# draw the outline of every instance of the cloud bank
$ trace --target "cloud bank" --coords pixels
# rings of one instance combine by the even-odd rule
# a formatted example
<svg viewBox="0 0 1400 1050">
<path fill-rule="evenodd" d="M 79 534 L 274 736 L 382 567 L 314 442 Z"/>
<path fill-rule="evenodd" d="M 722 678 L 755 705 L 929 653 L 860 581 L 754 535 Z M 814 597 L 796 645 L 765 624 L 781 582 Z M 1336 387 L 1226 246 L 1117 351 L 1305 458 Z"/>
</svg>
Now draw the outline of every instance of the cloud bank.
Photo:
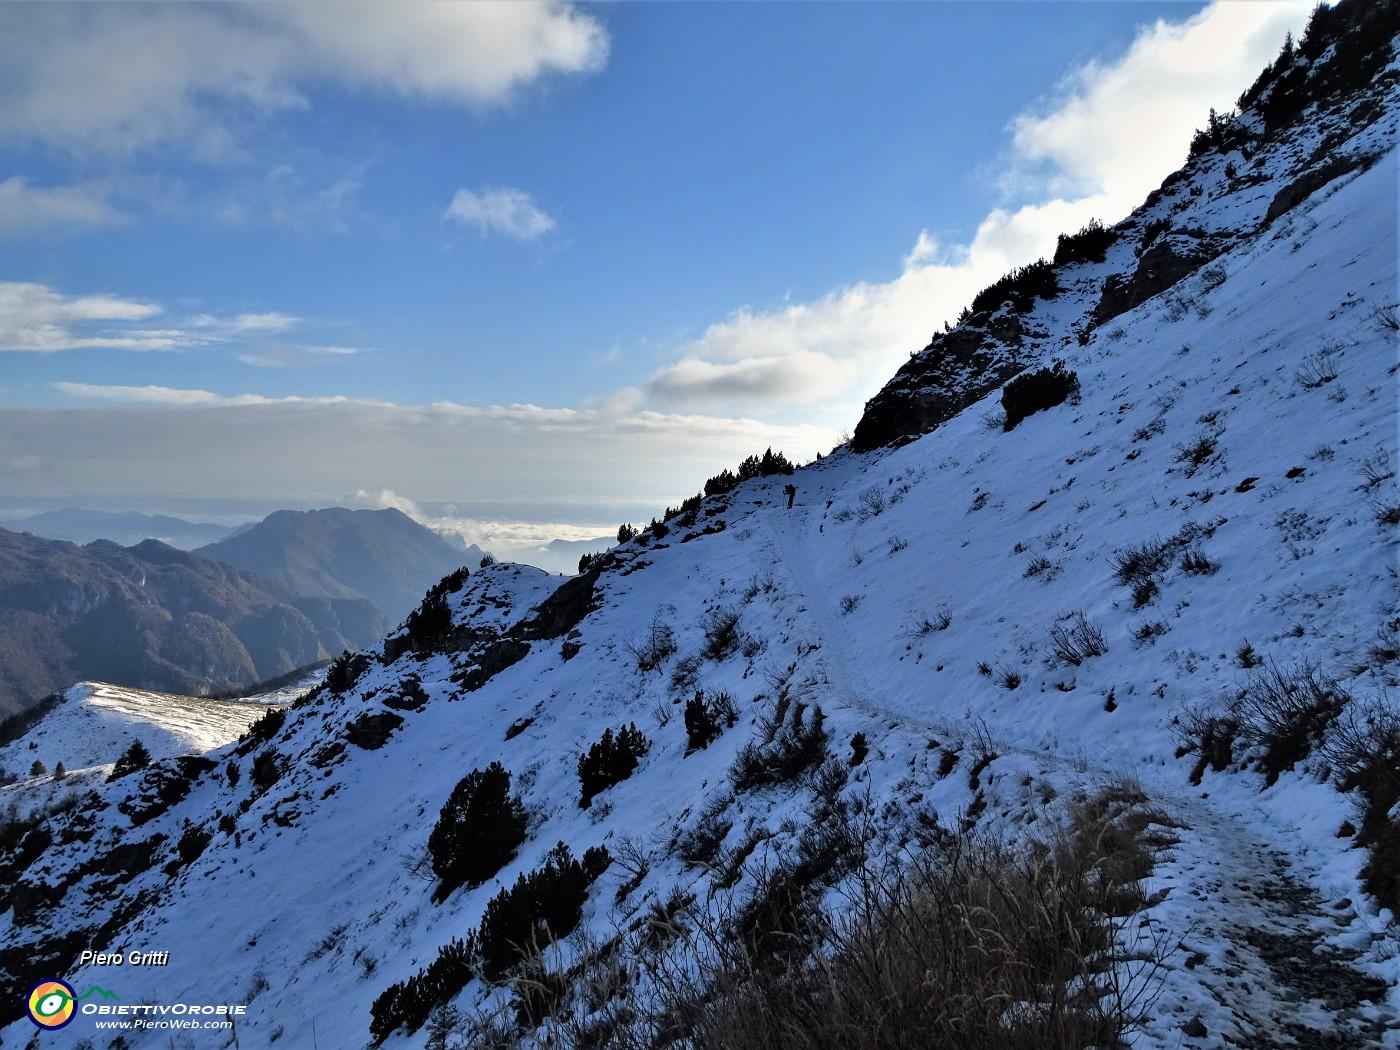
<svg viewBox="0 0 1400 1050">
<path fill-rule="evenodd" d="M 836 432 L 817 426 L 779 426 L 750 418 L 658 413 L 617 400 L 581 408 L 549 408 L 528 404 L 476 406 L 451 403 L 411 406 L 342 398 L 271 397 L 166 387 L 63 383 L 54 385 L 79 408 L 65 409 L 12 408 L 0 415 L 0 490 L 17 497 L 138 493 L 148 502 L 206 493 L 236 500 L 269 499 L 297 504 L 338 502 L 349 493 L 394 491 L 421 503 L 456 503 L 462 517 L 488 520 L 508 513 L 515 521 L 592 523 L 612 507 L 621 516 L 651 515 L 693 493 L 715 470 L 769 444 L 803 460 L 832 447 Z"/>
</svg>

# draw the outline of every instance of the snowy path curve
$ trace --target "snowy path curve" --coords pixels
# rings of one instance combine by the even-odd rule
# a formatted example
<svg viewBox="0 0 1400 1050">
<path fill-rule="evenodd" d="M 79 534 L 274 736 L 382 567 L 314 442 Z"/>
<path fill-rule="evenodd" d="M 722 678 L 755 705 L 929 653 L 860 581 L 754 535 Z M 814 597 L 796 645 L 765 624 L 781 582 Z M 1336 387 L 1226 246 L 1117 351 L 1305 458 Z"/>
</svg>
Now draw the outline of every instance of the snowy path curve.
<svg viewBox="0 0 1400 1050">
<path fill-rule="evenodd" d="M 1180 824 L 1180 841 L 1158 860 L 1152 883 L 1162 899 L 1143 917 L 1169 948 L 1154 1016 L 1133 1042 L 1140 1047 L 1342 1050 L 1370 1047 L 1400 1048 L 1400 1018 L 1385 999 L 1395 991 L 1351 966 L 1364 946 L 1332 944 L 1358 918 L 1348 899 L 1326 902 L 1281 852 L 1267 844 L 1268 820 L 1252 825 L 1160 776 L 1145 788 Z M 862 677 L 863 661 L 849 651 L 847 634 L 827 608 L 830 588 L 811 578 L 808 571 L 812 508 L 795 507 L 782 518 L 791 525 L 779 532 L 768 513 L 751 514 L 749 522 L 766 549 L 769 562 L 790 594 L 804 631 L 817 647 L 810 655 L 833 699 L 871 718 L 930 731 L 943 739 L 964 740 L 984 732 L 998 754 L 1016 754 L 1045 765 L 1085 770 L 1087 778 L 1108 779 L 1122 771 L 1095 765 L 1084 754 L 1062 755 L 1001 739 L 984 726 L 961 726 L 877 702 L 879 688 Z"/>
</svg>

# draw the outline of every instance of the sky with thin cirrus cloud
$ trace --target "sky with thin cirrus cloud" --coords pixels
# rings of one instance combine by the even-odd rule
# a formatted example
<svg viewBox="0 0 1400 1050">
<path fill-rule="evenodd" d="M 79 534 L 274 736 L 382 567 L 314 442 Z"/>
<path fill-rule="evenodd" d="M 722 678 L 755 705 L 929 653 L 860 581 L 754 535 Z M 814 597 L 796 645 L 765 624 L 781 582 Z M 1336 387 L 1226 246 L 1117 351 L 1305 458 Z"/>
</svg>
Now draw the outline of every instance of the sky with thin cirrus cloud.
<svg viewBox="0 0 1400 1050">
<path fill-rule="evenodd" d="M 890 373 L 995 277 L 1053 250 L 1056 234 L 1124 216 L 1178 164 L 1210 107 L 1225 110 L 1310 14 L 1311 3 L 996 2 L 574 5 L 557 0 L 400 3 L 4 4 L 0 15 L 0 512 L 74 505 L 238 519 L 282 506 L 393 505 L 485 535 L 575 538 L 656 514 L 747 454 L 772 445 L 801 460 L 833 447 Z"/>
</svg>

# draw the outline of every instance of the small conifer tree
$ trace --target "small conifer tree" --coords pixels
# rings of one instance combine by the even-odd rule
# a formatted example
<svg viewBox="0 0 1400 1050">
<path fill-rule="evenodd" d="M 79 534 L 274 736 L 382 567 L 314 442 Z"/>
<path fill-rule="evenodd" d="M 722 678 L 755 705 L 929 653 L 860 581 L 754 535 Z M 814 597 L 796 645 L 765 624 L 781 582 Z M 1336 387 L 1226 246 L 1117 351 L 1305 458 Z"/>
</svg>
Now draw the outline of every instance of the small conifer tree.
<svg viewBox="0 0 1400 1050">
<path fill-rule="evenodd" d="M 144 744 L 139 740 L 135 740 L 119 758 L 114 765 L 110 780 L 114 780 L 146 767 L 151 763 L 151 756 Z"/>
</svg>

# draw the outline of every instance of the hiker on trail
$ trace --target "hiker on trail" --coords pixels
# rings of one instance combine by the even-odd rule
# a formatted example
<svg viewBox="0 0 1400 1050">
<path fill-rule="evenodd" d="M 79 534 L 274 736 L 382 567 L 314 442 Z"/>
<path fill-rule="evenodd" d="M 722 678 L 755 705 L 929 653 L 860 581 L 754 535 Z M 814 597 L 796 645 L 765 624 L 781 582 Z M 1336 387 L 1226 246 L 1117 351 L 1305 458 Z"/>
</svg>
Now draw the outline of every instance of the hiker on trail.
<svg viewBox="0 0 1400 1050">
<path fill-rule="evenodd" d="M 795 486 L 790 483 L 784 486 L 784 491 L 787 496 L 787 508 L 791 509 L 794 501 L 796 490 Z"/>
</svg>

